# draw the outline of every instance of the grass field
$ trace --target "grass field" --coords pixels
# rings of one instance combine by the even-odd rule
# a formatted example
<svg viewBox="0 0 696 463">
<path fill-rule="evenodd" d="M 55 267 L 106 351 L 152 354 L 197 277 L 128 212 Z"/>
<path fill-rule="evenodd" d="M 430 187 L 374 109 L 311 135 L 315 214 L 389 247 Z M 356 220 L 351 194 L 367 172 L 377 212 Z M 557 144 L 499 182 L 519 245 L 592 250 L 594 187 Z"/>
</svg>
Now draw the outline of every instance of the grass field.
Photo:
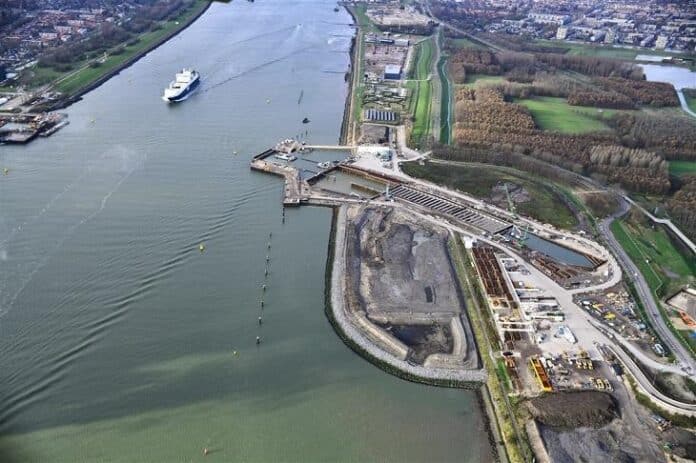
<svg viewBox="0 0 696 463">
<path fill-rule="evenodd" d="M 487 75 L 479 74 L 471 74 L 466 76 L 466 81 L 464 85 L 471 86 L 478 84 L 483 84 L 490 83 L 495 84 L 504 82 L 504 77 L 500 76 Z"/>
<path fill-rule="evenodd" d="M 454 39 L 448 39 L 448 43 L 452 45 L 453 47 L 458 48 L 466 48 L 485 49 L 486 47 L 479 43 L 473 41 L 466 38 L 458 38 Z"/>
<path fill-rule="evenodd" d="M 569 105 L 563 98 L 545 97 L 537 97 L 532 99 L 528 99 L 516 100 L 516 102 L 525 106 L 529 109 L 538 127 L 544 130 L 555 131 L 565 133 L 583 133 L 596 131 L 609 130 L 609 128 L 600 120 L 596 117 L 608 117 L 616 111 L 610 110 L 601 110 L 594 108 L 574 106 Z"/>
<path fill-rule="evenodd" d="M 530 201 L 516 204 L 516 208 L 519 213 L 562 228 L 570 228 L 577 225 L 577 221 L 570 209 L 561 200 L 556 192 L 547 184 L 532 179 L 522 172 L 485 165 L 450 165 L 427 163 L 422 166 L 415 163 L 406 163 L 401 165 L 407 174 L 468 193 L 480 198 L 489 198 L 493 187 L 499 182 L 503 181 L 513 183 L 521 186 L 530 194 Z"/>
<path fill-rule="evenodd" d="M 687 105 L 692 111 L 696 112 L 696 96 L 689 96 L 685 95 L 685 100 L 686 98 Z"/>
<path fill-rule="evenodd" d="M 671 174 L 678 176 L 690 174 L 696 175 L 696 161 L 669 161 L 669 170 Z"/>
<path fill-rule="evenodd" d="M 696 278 L 696 258 L 681 252 L 675 246 L 665 230 L 660 227 L 654 228 L 628 220 L 616 221 L 612 224 L 612 231 L 619 242 L 639 268 L 652 290 L 658 294 L 670 292 L 683 284 Z"/>
<path fill-rule="evenodd" d="M 410 73 L 413 80 L 407 83 L 411 95 L 409 105 L 409 110 L 414 119 L 410 137 L 410 144 L 415 147 L 420 147 L 423 140 L 428 134 L 430 129 L 430 119 L 432 96 L 432 87 L 431 83 L 428 79 L 432 65 L 434 44 L 432 39 L 428 39 L 416 45 L 414 62 Z"/>
<path fill-rule="evenodd" d="M 414 52 L 415 56 L 412 67 L 409 74 L 411 79 L 422 80 L 427 79 L 430 73 L 432 62 L 434 47 L 433 39 L 427 39 L 414 46 Z"/>
<path fill-rule="evenodd" d="M 106 59 L 97 67 L 87 66 L 88 61 L 77 63 L 75 67 L 79 71 L 73 71 L 63 74 L 49 68 L 37 67 L 33 68 L 34 76 L 31 86 L 39 86 L 60 79 L 62 75 L 67 77 L 59 81 L 56 86 L 56 90 L 68 95 L 78 91 L 108 73 L 113 71 L 134 57 L 142 53 L 167 36 L 186 26 L 187 22 L 209 4 L 209 0 L 196 0 L 192 7 L 182 13 L 175 19 L 161 23 L 159 29 L 148 32 L 139 36 L 139 40 L 136 44 L 124 47 L 123 52 L 119 54 L 107 54 Z"/>
</svg>

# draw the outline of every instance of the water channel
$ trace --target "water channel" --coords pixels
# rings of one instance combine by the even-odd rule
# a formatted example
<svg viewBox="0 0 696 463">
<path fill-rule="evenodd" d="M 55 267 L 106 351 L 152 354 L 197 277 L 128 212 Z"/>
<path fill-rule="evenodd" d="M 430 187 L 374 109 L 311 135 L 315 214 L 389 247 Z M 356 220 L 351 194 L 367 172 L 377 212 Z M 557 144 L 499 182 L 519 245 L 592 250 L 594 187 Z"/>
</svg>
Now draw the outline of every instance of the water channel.
<svg viewBox="0 0 696 463">
<path fill-rule="evenodd" d="M 0 146 L 0 166 L 10 169 L 0 181 L 0 460 L 25 462 L 160 461 L 197 461 L 208 447 L 207 461 L 490 461 L 490 448 L 475 393 L 413 384 L 388 375 L 354 354 L 336 337 L 324 315 L 324 282 L 330 211 L 322 208 L 287 209 L 285 224 L 281 223 L 281 180 L 248 170 L 249 158 L 278 141 L 306 131 L 312 144 L 336 144 L 347 90 L 342 72 L 348 69 L 352 20 L 345 11 L 333 12 L 335 2 L 312 0 L 266 0 L 259 2 L 216 3 L 188 29 L 67 109 L 70 125 L 53 136 L 22 147 Z M 204 80 L 200 90 L 180 106 L 169 106 L 159 99 L 163 88 L 182 65 L 198 68 Z M 264 308 L 260 309 L 266 254 L 271 259 Z"/>
</svg>

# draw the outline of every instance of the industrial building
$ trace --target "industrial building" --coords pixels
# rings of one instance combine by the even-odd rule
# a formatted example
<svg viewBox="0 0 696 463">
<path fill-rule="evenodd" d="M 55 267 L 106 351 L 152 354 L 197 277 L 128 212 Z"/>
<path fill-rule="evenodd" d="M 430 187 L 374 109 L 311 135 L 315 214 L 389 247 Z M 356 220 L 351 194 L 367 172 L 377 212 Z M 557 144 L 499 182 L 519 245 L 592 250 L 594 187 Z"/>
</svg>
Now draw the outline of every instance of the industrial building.
<svg viewBox="0 0 696 463">
<path fill-rule="evenodd" d="M 402 67 L 398 65 L 385 65 L 384 78 L 386 80 L 400 80 L 402 73 Z"/>
</svg>

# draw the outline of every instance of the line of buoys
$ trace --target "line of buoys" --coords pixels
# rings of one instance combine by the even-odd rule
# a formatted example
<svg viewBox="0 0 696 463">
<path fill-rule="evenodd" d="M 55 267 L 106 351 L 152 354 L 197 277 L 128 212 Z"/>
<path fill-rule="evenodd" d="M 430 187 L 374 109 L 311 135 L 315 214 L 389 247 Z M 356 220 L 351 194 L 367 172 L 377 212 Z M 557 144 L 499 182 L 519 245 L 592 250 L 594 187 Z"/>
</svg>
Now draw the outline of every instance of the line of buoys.
<svg viewBox="0 0 696 463">
<path fill-rule="evenodd" d="M 267 285 L 269 273 L 270 254 L 268 252 L 265 259 L 264 276 L 264 282 L 261 287 L 262 291 L 260 302 L 260 311 L 259 315 L 257 319 L 259 330 L 263 324 L 263 320 L 262 313 L 265 305 L 264 296 L 267 289 Z M 267 245 L 267 250 L 271 249 L 272 232 L 269 232 L 268 240 Z M 256 343 L 258 346 L 261 342 L 261 337 L 257 335 L 256 339 Z"/>
</svg>

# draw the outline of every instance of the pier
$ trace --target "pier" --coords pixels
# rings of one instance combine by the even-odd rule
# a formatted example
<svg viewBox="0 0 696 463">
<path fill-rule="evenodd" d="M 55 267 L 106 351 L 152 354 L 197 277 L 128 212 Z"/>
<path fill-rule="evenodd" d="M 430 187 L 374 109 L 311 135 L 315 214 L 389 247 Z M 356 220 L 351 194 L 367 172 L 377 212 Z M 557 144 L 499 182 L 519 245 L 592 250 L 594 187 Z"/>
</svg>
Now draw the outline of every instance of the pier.
<svg viewBox="0 0 696 463">
<path fill-rule="evenodd" d="M 330 151 L 350 151 L 354 153 L 358 146 L 352 145 L 304 145 L 305 149 L 315 150 Z"/>
<path fill-rule="evenodd" d="M 254 170 L 284 177 L 285 181 L 283 204 L 286 206 L 299 206 L 301 202 L 307 201 L 310 195 L 310 188 L 306 181 L 303 181 L 298 170 L 290 166 L 285 166 L 265 160 L 279 152 L 274 149 L 269 149 L 257 155 L 252 159 L 250 167 Z"/>
</svg>

